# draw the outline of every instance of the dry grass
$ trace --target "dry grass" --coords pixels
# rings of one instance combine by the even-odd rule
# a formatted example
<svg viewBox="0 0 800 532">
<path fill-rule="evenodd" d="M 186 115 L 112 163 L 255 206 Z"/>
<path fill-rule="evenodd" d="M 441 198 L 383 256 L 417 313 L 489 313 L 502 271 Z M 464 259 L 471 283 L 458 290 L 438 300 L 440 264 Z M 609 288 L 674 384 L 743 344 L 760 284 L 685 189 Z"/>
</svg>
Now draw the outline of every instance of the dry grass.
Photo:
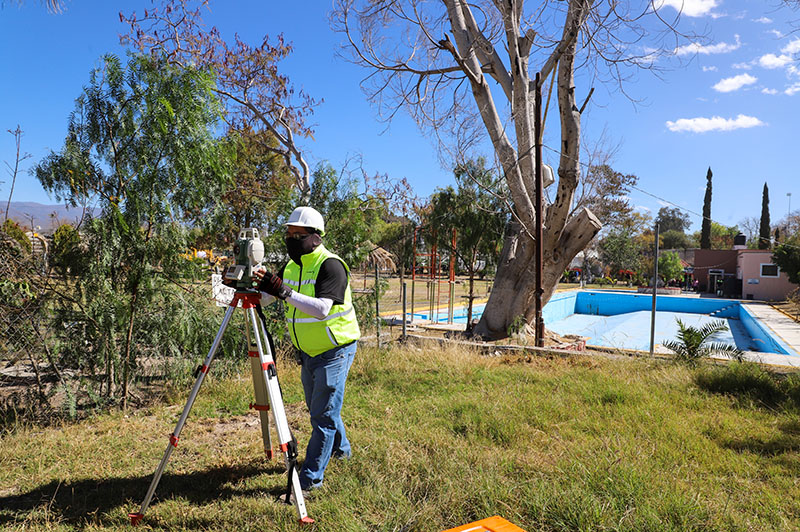
<svg viewBox="0 0 800 532">
<path fill-rule="evenodd" d="M 361 347 L 349 379 L 344 415 L 355 453 L 349 461 L 331 463 L 324 487 L 309 503 L 309 511 L 317 521 L 314 531 L 437 531 L 498 513 L 528 531 L 618 530 L 625 531 L 739 530 L 796 530 L 800 517 L 800 425 L 796 411 L 764 408 L 696 389 L 691 371 L 681 366 L 641 360 L 611 360 L 595 358 L 486 357 L 469 348 L 393 347 L 385 350 Z M 132 412 L 104 414 L 79 423 L 47 428 L 20 426 L 2 435 L 0 461 L 0 525 L 10 530 L 128 530 L 126 513 L 137 508 L 189 391 L 181 390 L 170 404 Z M 204 387 L 144 523 L 153 528 L 176 530 L 295 530 L 293 509 L 274 501 L 284 484 L 283 466 L 264 460 L 256 417 L 246 409 L 252 394 L 249 376 L 216 380 L 212 368 L 211 379 Z M 290 421 L 302 445 L 308 439 L 308 426 L 296 367 L 283 360 L 281 381 Z"/>
</svg>

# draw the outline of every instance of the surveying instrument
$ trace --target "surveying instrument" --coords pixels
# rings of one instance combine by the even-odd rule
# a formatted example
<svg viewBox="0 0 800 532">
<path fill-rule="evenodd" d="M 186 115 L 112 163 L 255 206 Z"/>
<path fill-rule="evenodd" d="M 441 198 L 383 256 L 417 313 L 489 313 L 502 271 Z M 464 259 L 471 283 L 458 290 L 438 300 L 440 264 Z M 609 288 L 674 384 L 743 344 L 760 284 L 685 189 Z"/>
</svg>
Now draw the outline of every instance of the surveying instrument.
<svg viewBox="0 0 800 532">
<path fill-rule="evenodd" d="M 129 514 L 133 526 L 139 524 L 148 508 L 172 452 L 177 446 L 181 432 L 229 323 L 236 309 L 240 304 L 245 313 L 245 332 L 251 366 L 256 403 L 249 406 L 259 412 L 263 442 L 268 460 L 273 458 L 272 442 L 269 425 L 271 411 L 278 438 L 278 445 L 284 456 L 288 475 L 285 502 L 294 505 L 301 524 L 310 524 L 315 521 L 308 516 L 297 471 L 297 443 L 288 425 L 276 370 L 272 339 L 266 329 L 260 305 L 260 292 L 254 288 L 253 271 L 260 267 L 264 257 L 264 248 L 257 229 L 250 228 L 240 231 L 234 250 L 237 265 L 228 268 L 223 275 L 225 280 L 236 283 L 236 291 L 204 362 L 195 371 L 196 380 L 174 431 L 169 437 L 169 442 L 159 465 L 156 470 L 139 512 Z"/>
</svg>

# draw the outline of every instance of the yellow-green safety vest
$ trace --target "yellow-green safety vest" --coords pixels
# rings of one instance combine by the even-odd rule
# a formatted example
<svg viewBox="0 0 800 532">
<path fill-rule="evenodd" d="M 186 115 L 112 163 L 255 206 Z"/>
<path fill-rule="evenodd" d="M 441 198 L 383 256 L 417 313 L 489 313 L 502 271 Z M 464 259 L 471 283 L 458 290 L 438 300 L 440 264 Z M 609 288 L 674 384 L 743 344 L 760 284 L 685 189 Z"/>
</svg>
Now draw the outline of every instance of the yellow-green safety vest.
<svg viewBox="0 0 800 532">
<path fill-rule="evenodd" d="M 340 345 L 348 344 L 360 338 L 360 331 L 353 306 L 349 278 L 349 268 L 341 258 L 320 245 L 313 251 L 301 257 L 302 266 L 290 260 L 284 269 L 283 278 L 284 283 L 293 290 L 307 296 L 315 297 L 315 284 L 320 269 L 324 261 L 330 258 L 338 259 L 345 267 L 348 277 L 343 304 L 334 304 L 327 317 L 320 319 L 305 313 L 287 301 L 287 324 L 292 342 L 300 350 L 313 357 Z"/>
</svg>

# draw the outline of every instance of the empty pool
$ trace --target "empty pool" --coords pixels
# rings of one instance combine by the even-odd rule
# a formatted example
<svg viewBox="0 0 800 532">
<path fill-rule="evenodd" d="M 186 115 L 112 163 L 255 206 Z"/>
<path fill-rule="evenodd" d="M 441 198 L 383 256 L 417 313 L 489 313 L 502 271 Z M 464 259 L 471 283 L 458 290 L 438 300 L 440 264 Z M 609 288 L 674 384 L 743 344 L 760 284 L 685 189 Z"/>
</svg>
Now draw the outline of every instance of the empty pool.
<svg viewBox="0 0 800 532">
<path fill-rule="evenodd" d="M 544 321 L 547 328 L 561 335 L 579 335 L 587 338 L 587 344 L 592 345 L 639 350 L 649 350 L 652 295 L 609 291 L 569 291 L 554 294 L 543 310 Z M 680 296 L 657 296 L 655 343 L 662 345 L 664 341 L 676 339 L 678 331 L 677 318 L 688 326 L 701 327 L 707 323 L 718 320 L 724 320 L 730 329 L 715 336 L 712 340 L 733 344 L 742 350 L 798 356 L 796 352 L 755 317 L 746 305 L 734 300 L 714 299 Z M 466 313 L 455 315 L 455 323 L 466 323 Z M 483 305 L 474 307 L 473 316 L 479 318 L 483 310 Z M 415 314 L 415 320 L 427 320 L 427 316 L 423 314 Z M 446 312 L 439 314 L 438 321 L 446 323 Z"/>
</svg>

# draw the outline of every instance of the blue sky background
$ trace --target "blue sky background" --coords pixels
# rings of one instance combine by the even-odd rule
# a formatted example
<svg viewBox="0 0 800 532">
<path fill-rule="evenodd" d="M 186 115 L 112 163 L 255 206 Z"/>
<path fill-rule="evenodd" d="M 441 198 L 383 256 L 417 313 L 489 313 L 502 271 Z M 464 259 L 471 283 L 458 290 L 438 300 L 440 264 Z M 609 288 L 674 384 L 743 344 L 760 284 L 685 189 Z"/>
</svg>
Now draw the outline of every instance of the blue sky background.
<svg viewBox="0 0 800 532">
<path fill-rule="evenodd" d="M 620 146 L 611 166 L 620 172 L 637 174 L 641 191 L 631 191 L 631 201 L 641 210 L 655 213 L 664 203 L 648 193 L 698 213 L 702 210 L 706 170 L 710 165 L 714 173 L 712 219 L 728 225 L 760 214 L 762 184 L 769 184 L 773 223 L 787 214 L 791 192 L 795 210 L 800 207 L 800 190 L 797 166 L 797 129 L 800 82 L 800 33 L 793 33 L 800 14 L 775 1 L 684 0 L 682 28 L 708 36 L 700 43 L 674 49 L 675 58 L 656 63 L 669 69 L 658 78 L 649 72 L 639 72 L 625 88 L 636 104 L 612 86 L 597 86 L 584 118 L 584 132 L 589 143 L 605 129 L 611 142 Z M 279 65 L 296 86 L 322 102 L 311 118 L 316 136 L 301 143 L 310 165 L 326 160 L 338 167 L 351 156 L 361 154 L 367 173 L 385 173 L 394 178 L 406 177 L 421 197 L 453 182 L 451 171 L 441 167 L 434 143 L 402 113 L 388 126 L 380 122 L 358 86 L 366 71 L 336 58 L 335 50 L 342 37 L 331 32 L 328 21 L 329 2 L 212 1 L 213 12 L 205 19 L 228 36 L 236 32 L 255 45 L 263 36 L 281 33 L 294 45 L 294 53 Z M 26 0 L 21 7 L 6 1 L 0 11 L 0 161 L 14 165 L 14 142 L 7 129 L 23 128 L 22 150 L 33 156 L 22 164 L 24 170 L 63 144 L 68 116 L 92 69 L 104 53 L 124 54 L 117 36 L 126 29 L 119 21 L 118 12 L 141 12 L 152 4 L 146 0 L 67 0 L 64 14 L 49 14 L 38 0 Z M 34 178 L 24 171 L 18 178 L 13 200 L 54 203 Z M 8 200 L 10 180 L 4 164 L 0 177 L 0 201 Z M 549 115 L 548 144 L 557 146 L 557 114 Z M 660 0 L 663 13 L 673 15 L 681 0 Z M 590 88 L 578 79 L 579 100 Z M 557 163 L 557 154 L 545 151 L 546 162 Z M 699 229 L 700 217 L 692 214 L 693 230 Z"/>
</svg>

